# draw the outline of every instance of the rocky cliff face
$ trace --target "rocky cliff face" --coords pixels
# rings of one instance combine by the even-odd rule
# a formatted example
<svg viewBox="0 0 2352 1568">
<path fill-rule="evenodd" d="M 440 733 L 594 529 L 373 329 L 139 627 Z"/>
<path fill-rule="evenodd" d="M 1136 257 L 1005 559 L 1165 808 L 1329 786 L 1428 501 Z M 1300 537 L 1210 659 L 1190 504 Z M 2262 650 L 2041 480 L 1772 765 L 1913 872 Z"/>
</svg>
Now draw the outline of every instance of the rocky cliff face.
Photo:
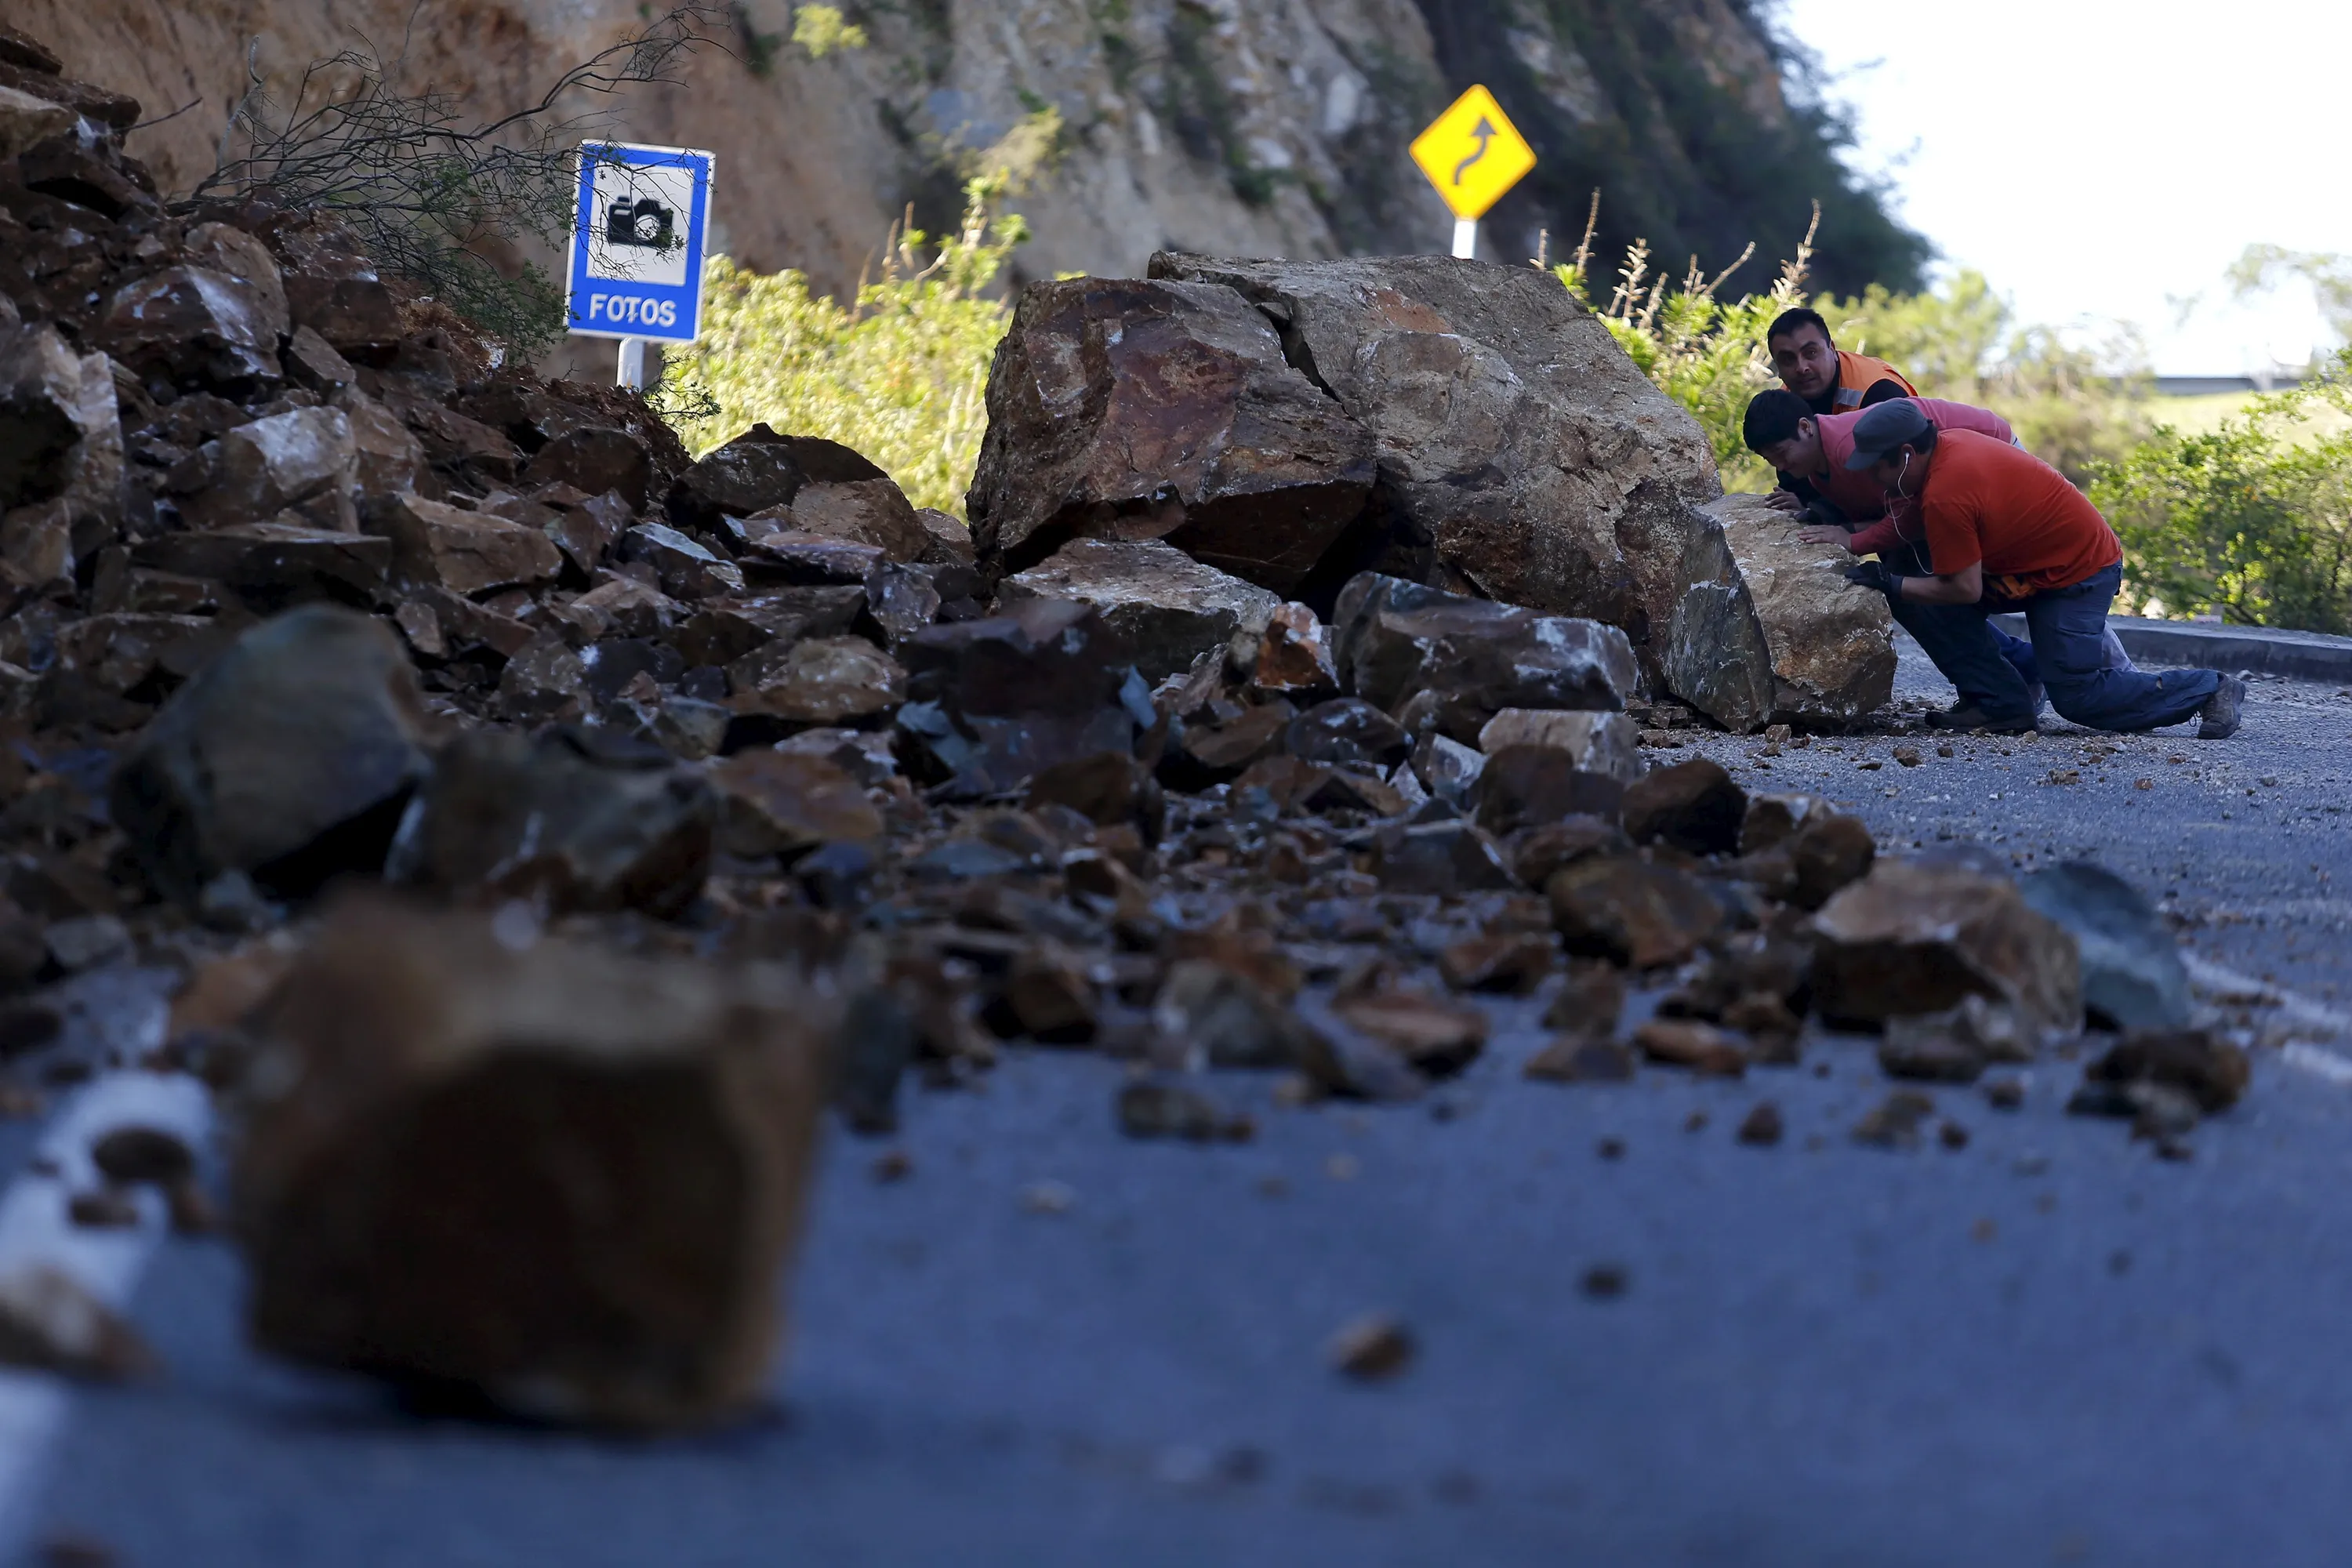
<svg viewBox="0 0 2352 1568">
<path fill-rule="evenodd" d="M 741 0 L 712 11 L 717 39 L 687 68 L 687 80 L 617 104 L 614 133 L 719 153 L 721 245 L 740 261 L 808 269 L 820 287 L 841 289 L 876 256 L 892 220 L 909 205 L 935 230 L 952 216 L 962 173 L 979 152 L 1049 109 L 1060 132 L 1035 179 L 1013 203 L 1035 237 L 1016 259 L 1016 280 L 1069 271 L 1139 275 L 1158 248 L 1238 256 L 1435 251 L 1444 248 L 1449 219 L 1404 154 L 1425 118 L 1471 79 L 1487 79 L 1536 142 L 1545 162 L 1489 226 L 1488 243 L 1501 260 L 1528 254 L 1537 230 L 1580 228 L 1590 190 L 1602 185 L 1604 243 L 1639 228 L 1664 254 L 1729 254 L 1801 226 L 1809 195 L 1833 199 L 1824 278 L 1855 283 L 1909 265 L 1884 243 L 1895 232 L 1867 197 L 1854 197 L 1830 161 L 1822 124 L 1790 107 L 1780 58 L 1741 0 L 916 0 L 845 7 L 866 45 L 820 59 L 792 43 L 792 0 Z M 631 0 L 16 0 L 11 21 L 50 41 L 72 72 L 136 94 L 151 117 L 175 115 L 129 139 L 166 190 L 184 189 L 211 166 L 228 107 L 244 91 L 248 58 L 282 96 L 305 64 L 361 41 L 403 61 L 405 80 L 455 92 L 470 111 L 490 114 L 527 101 L 571 64 L 641 23 L 648 13 Z M 1769 201 L 1751 200 L 1740 181 L 1759 172 Z M 1841 233 L 1863 268 L 1843 279 Z"/>
</svg>

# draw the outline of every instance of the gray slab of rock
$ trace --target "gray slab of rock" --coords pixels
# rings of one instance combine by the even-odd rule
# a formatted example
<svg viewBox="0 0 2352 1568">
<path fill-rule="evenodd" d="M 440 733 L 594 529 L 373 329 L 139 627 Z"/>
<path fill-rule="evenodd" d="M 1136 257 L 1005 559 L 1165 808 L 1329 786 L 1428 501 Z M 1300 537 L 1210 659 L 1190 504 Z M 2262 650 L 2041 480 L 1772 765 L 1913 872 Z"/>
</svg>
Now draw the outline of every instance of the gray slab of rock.
<svg viewBox="0 0 2352 1568">
<path fill-rule="evenodd" d="M 252 1103 L 235 1165 L 236 1215 L 249 1278 L 249 1330 L 259 1347 L 282 1357 L 425 1388 L 463 1388 L 530 1419 L 646 1429 L 702 1424 L 742 1412 L 769 1397 L 772 1363 L 783 1332 L 781 1286 L 800 1230 L 837 1004 L 830 992 L 775 967 L 645 956 L 540 936 L 529 920 L 420 912 L 368 902 L 333 915 L 254 1026 L 273 1089 Z"/>
<path fill-rule="evenodd" d="M 1721 494 L 1710 446 L 1696 420 L 1642 375 L 1598 320 L 1545 272 L 1437 257 L 1252 261 L 1161 253 L 1150 262 L 1151 277 L 1231 287 L 1275 321 L 1288 357 L 1375 438 L 1379 481 L 1360 522 L 1319 574 L 1331 585 L 1363 568 L 1475 592 L 1551 614 L 1592 617 L 1622 627 L 1654 670 L 1683 584 L 1679 564 L 1696 506 Z"/>
<path fill-rule="evenodd" d="M 1282 602 L 1275 594 L 1202 563 L 1160 540 L 1118 542 L 1084 538 L 1073 540 L 1046 560 L 1002 582 L 999 599 L 1007 605 L 1032 599 L 1066 599 L 1094 605 L 1108 625 L 1133 643 L 1137 668 L 1150 680 L 1189 668 L 1201 653 L 1224 647 L 1237 632 L 1261 635 Z"/>
<path fill-rule="evenodd" d="M 111 815 L 153 881 L 169 895 L 193 900 L 210 879 L 229 870 L 245 870 L 267 885 L 311 885 L 338 871 L 380 868 L 404 799 L 426 767 L 422 700 L 408 655 L 384 623 L 349 610 L 312 604 L 253 627 L 173 695 L 118 761 L 110 793 Z"/>
<path fill-rule="evenodd" d="M 1705 523 L 1693 534 L 1683 561 L 1686 586 L 1675 607 L 1667 638 L 1665 678 L 1669 689 L 1733 731 L 1751 732 L 1775 722 L 1843 726 L 1890 701 L 1896 663 L 1891 616 L 1884 595 L 1846 582 L 1840 574 L 1852 559 L 1840 546 L 1805 543 L 1798 537 L 1802 520 L 1768 506 L 1762 495 L 1730 495 L 1702 509 Z"/>
<path fill-rule="evenodd" d="M 1023 572 L 1077 536 L 1119 540 L 1160 539 L 1214 567 L 1288 596 L 1362 511 L 1375 476 L 1371 434 L 1288 361 L 1274 325 L 1234 290 L 1213 283 L 1084 278 L 1036 283 L 1024 291 L 992 367 L 988 393 L 989 427 L 967 502 L 978 559 L 996 572 Z"/>
<path fill-rule="evenodd" d="M 2126 1032 L 2184 1029 L 2194 1021 L 2189 978 L 2175 939 L 2145 897 L 2126 880 L 2104 868 L 2089 862 L 2070 862 L 2035 871 L 2020 879 L 2019 888 L 2030 906 L 2074 933 L 2081 953 L 2084 1005 L 2094 1023 Z"/>
</svg>

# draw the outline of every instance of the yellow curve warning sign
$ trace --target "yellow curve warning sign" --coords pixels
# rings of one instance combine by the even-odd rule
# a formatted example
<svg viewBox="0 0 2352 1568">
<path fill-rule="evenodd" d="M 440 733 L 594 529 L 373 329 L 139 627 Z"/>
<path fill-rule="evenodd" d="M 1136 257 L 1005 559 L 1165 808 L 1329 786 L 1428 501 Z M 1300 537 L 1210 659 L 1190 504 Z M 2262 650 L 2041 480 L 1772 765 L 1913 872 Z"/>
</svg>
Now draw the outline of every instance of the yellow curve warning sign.
<svg viewBox="0 0 2352 1568">
<path fill-rule="evenodd" d="M 1411 143 L 1410 153 L 1458 219 L 1475 220 L 1536 164 L 1536 155 L 1486 89 L 1480 85 L 1470 88 Z"/>
</svg>

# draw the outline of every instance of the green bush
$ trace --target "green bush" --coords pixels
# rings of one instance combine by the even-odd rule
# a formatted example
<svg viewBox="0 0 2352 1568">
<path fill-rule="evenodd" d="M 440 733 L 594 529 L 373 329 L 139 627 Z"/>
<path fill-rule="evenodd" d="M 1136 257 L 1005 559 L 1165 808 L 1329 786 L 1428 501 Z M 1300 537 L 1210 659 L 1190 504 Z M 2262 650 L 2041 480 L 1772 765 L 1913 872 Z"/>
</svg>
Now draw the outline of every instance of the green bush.
<svg viewBox="0 0 2352 1568">
<path fill-rule="evenodd" d="M 2243 416 L 2229 419 L 2210 434 L 2185 435 L 2162 426 L 2120 459 L 2095 471 L 2090 494 L 2116 527 L 2126 552 L 2126 604 L 2158 616 L 2212 612 L 2233 623 L 2336 633 L 2352 632 L 2352 427 L 2313 435 L 2314 416 L 2326 410 L 2352 415 L 2352 351 L 2325 377 L 2294 390 L 2258 399 Z"/>
<path fill-rule="evenodd" d="M 667 353 L 661 393 L 690 449 L 699 455 L 761 420 L 792 434 L 824 437 L 854 447 L 891 474 L 918 507 L 934 507 L 960 517 L 986 425 L 985 389 L 991 357 L 1009 321 L 1009 305 L 982 293 L 1027 232 L 1019 216 L 990 217 L 998 183 L 978 178 L 968 184 L 966 218 L 927 264 L 920 256 L 930 237 L 911 227 L 893 234 L 881 280 L 861 286 L 850 306 L 814 295 L 801 271 L 753 274 L 720 255 L 708 260 L 702 334 L 693 344 Z"/>
</svg>

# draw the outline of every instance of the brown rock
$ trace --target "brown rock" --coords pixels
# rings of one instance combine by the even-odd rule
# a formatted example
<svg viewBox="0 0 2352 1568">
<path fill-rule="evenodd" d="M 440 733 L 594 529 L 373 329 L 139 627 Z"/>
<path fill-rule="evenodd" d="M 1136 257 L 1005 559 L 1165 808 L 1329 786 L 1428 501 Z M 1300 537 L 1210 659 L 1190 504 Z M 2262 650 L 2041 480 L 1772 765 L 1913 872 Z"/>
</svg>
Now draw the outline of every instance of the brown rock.
<svg viewBox="0 0 2352 1568">
<path fill-rule="evenodd" d="M 1740 1123 L 1736 1134 L 1738 1142 L 1751 1146 L 1769 1147 L 1779 1144 L 1784 1133 L 1784 1119 L 1778 1106 L 1770 1101 L 1761 1101 L 1752 1108 Z"/>
<path fill-rule="evenodd" d="M 1303 604 L 1288 603 L 1277 605 L 1269 616 L 1251 664 L 1251 683 L 1260 693 L 1307 700 L 1337 691 L 1339 682 L 1328 627 L 1317 619 L 1312 609 Z"/>
<path fill-rule="evenodd" d="M 847 481 L 813 482 L 802 486 L 788 507 L 772 507 L 758 516 L 780 523 L 783 529 L 855 542 L 881 550 L 885 561 L 903 564 L 919 562 L 932 552 L 932 538 L 896 482 L 886 476 Z"/>
<path fill-rule="evenodd" d="M 1175 788 L 1194 792 L 1234 779 L 1278 747 L 1296 714 L 1288 703 L 1278 701 L 1241 710 L 1226 720 L 1188 721 L 1164 753 L 1160 766 L 1162 776 Z"/>
<path fill-rule="evenodd" d="M 1396 1375 L 1410 1365 L 1418 1350 L 1412 1331 L 1392 1318 L 1377 1314 L 1357 1319 L 1342 1328 L 1332 1340 L 1327 1354 L 1333 1367 L 1345 1375 L 1365 1382 L 1382 1381 Z"/>
<path fill-rule="evenodd" d="M 357 370 L 311 327 L 298 326 L 281 354 L 281 362 L 290 381 L 327 397 L 352 386 L 357 378 Z"/>
<path fill-rule="evenodd" d="M 905 696 L 905 674 L 897 662 L 872 644 L 859 637 L 814 637 L 791 644 L 771 643 L 728 667 L 731 707 L 739 713 L 762 715 L 801 725 L 833 725 L 871 718 L 897 707 Z"/>
<path fill-rule="evenodd" d="M 713 764 L 708 775 L 719 798 L 719 847 L 730 855 L 751 860 L 774 856 L 794 857 L 831 841 L 878 842 L 884 836 L 884 822 L 856 781 L 834 762 L 823 757 L 748 750 Z"/>
<path fill-rule="evenodd" d="M 1927 1095 L 1909 1090 L 1897 1090 L 1866 1114 L 1853 1131 L 1855 1142 L 1882 1148 L 1910 1150 L 1920 1146 L 1923 1124 L 1934 1112 L 1934 1103 Z"/>
<path fill-rule="evenodd" d="M 170 267 L 123 285 L 109 299 L 98 328 L 100 346 L 134 371 L 217 387 L 255 387 L 278 383 L 283 374 L 278 356 L 279 338 L 289 329 L 283 311 L 273 312 L 267 296 L 247 283 L 203 267 Z"/>
<path fill-rule="evenodd" d="M 1738 850 L 1748 802 L 1745 794 L 1719 764 L 1706 759 L 1696 759 L 1651 773 L 1626 789 L 1621 810 L 1626 832 L 1638 844 L 1660 842 L 1696 856 L 1731 854 Z"/>
<path fill-rule="evenodd" d="M 907 701 L 895 721 L 904 742 L 901 753 L 932 779 L 955 782 L 957 792 L 987 794 L 1015 787 L 1045 767 L 1106 751 L 1133 751 L 1137 731 L 1155 718 L 1125 643 L 1091 606 L 1066 601 L 1034 601 L 1015 605 L 1001 617 L 929 627 L 903 643 L 898 652 L 908 672 Z"/>
<path fill-rule="evenodd" d="M 1416 734 L 1431 728 L 1465 744 L 1474 742 L 1486 724 L 1505 709 L 1620 710 L 1635 687 L 1637 669 L 1632 645 L 1617 627 L 1551 616 L 1368 573 L 1351 579 L 1341 592 L 1332 619 L 1333 650 L 1343 689 L 1392 713 Z"/>
<path fill-rule="evenodd" d="M 265 883 L 299 889 L 344 869 L 371 871 L 380 866 L 404 799 L 424 769 L 421 700 L 406 653 L 382 623 L 344 610 L 311 605 L 256 626 L 179 690 L 119 759 L 110 794 L 111 816 L 160 889 L 186 899 L 224 870 L 245 870 Z"/>
<path fill-rule="evenodd" d="M 18 331 L 0 321 L 0 512 L 43 502 L 57 502 L 56 514 L 64 524 L 95 522 L 109 527 L 120 521 L 123 446 L 111 368 L 104 353 L 75 355 L 54 328 L 45 325 Z M 29 581 L 47 583 L 62 574 L 39 568 L 29 573 Z M 7 555 L 12 563 L 26 565 L 21 545 Z M 28 520 L 11 519 L 12 530 L 21 530 Z"/>
<path fill-rule="evenodd" d="M 187 580 L 218 582 L 252 611 L 266 615 L 320 600 L 360 605 L 371 605 L 383 598 L 394 552 L 390 539 L 321 529 L 304 523 L 265 521 L 197 531 L 171 533 L 136 542 L 131 557 L 138 566 Z"/>
<path fill-rule="evenodd" d="M 775 584 L 788 585 L 862 584 L 871 580 L 877 570 L 888 563 L 879 547 L 805 531 L 783 531 L 751 538 L 739 568 L 749 573 L 749 580 L 764 587 Z"/>
<path fill-rule="evenodd" d="M 1231 1111 L 1202 1091 L 1182 1085 L 1142 1079 L 1121 1087 L 1116 1100 L 1116 1115 L 1122 1132 L 1136 1138 L 1174 1138 L 1196 1142 L 1248 1141 L 1255 1132 L 1250 1117 Z"/>
<path fill-rule="evenodd" d="M 393 541 L 394 576 L 414 586 L 440 586 L 461 595 L 491 589 L 552 581 L 563 564 L 556 546 L 540 531 L 484 512 L 471 511 L 410 495 L 395 495 L 373 501 L 364 521 L 365 531 Z"/>
<path fill-rule="evenodd" d="M 804 485 L 851 484 L 887 478 L 881 469 L 850 448 L 820 437 L 782 436 L 761 423 L 696 461 L 674 484 L 667 501 L 671 521 L 683 528 L 716 531 L 725 517 L 748 518 L 773 508 L 793 506 Z"/>
<path fill-rule="evenodd" d="M 1750 733 L 1774 722 L 1850 723 L 1891 700 L 1895 666 L 1892 619 L 1884 595 L 1845 582 L 1842 574 L 1853 560 L 1842 546 L 1807 544 L 1798 537 L 1808 521 L 1771 507 L 1761 495 L 1730 495 L 1703 508 L 1704 524 L 1692 533 L 1681 567 L 1687 585 L 1674 608 L 1664 657 L 1667 689 L 1731 731 Z"/>
<path fill-rule="evenodd" d="M 1702 1077 L 1743 1077 L 1748 1058 L 1741 1039 L 1723 1030 L 1695 1020 L 1661 1018 L 1643 1024 L 1634 1034 L 1634 1046 L 1649 1060 L 1686 1068 Z"/>
<path fill-rule="evenodd" d="M 1148 680 L 1188 669 L 1203 652 L 1223 649 L 1238 635 L 1254 638 L 1265 630 L 1281 602 L 1276 595 L 1197 561 L 1170 544 L 1151 539 L 1125 542 L 1080 537 L 1028 569 L 1004 578 L 999 588 L 1000 602 L 1007 606 L 1029 599 L 1066 599 L 1093 605 L 1134 649 L 1136 667 Z"/>
<path fill-rule="evenodd" d="M 1284 749 L 1291 755 L 1313 763 L 1368 770 L 1389 769 L 1407 758 L 1412 742 L 1392 719 L 1376 707 L 1357 698 L 1337 698 L 1305 710 L 1291 721 L 1284 734 Z"/>
<path fill-rule="evenodd" d="M 622 558 L 651 566 L 657 573 L 662 592 L 674 599 L 691 601 L 742 593 L 746 584 L 741 568 L 734 563 L 722 560 L 700 543 L 672 528 L 654 523 L 645 523 L 627 529 L 621 541 Z"/>
<path fill-rule="evenodd" d="M 644 442 L 626 430 L 599 426 L 583 426 L 553 437 L 531 456 L 520 476 L 530 484 L 564 483 L 590 497 L 614 492 L 633 510 L 642 510 L 646 506 L 653 470 L 652 458 Z"/>
<path fill-rule="evenodd" d="M 1133 823 L 1147 845 L 1160 841 L 1167 816 L 1164 793 L 1150 770 L 1127 752 L 1106 752 L 1045 768 L 1030 779 L 1024 802 L 1032 811 L 1049 805 L 1065 805 L 1097 826 Z"/>
<path fill-rule="evenodd" d="M 1613 822 L 1595 816 L 1572 816 L 1512 834 L 1505 848 L 1515 878 L 1524 886 L 1540 890 L 1547 887 L 1553 873 L 1575 862 L 1596 856 L 1629 854 L 1633 845 Z"/>
<path fill-rule="evenodd" d="M 970 530 L 961 520 L 936 509 L 918 509 L 915 515 L 929 539 L 923 559 L 929 563 L 973 565 L 975 553 Z"/>
<path fill-rule="evenodd" d="M 1578 770 L 1609 775 L 1629 784 L 1642 777 L 1648 768 L 1641 751 L 1638 728 L 1623 713 L 1507 709 L 1500 711 L 1482 728 L 1477 738 L 1479 751 L 1490 756 L 1513 746 L 1538 747 L 1564 752 Z"/>
<path fill-rule="evenodd" d="M 526 725 L 582 720 L 588 709 L 589 675 L 581 655 L 552 632 L 536 636 L 530 643 L 512 656 L 499 672 L 498 686 L 500 713 L 509 722 Z"/>
<path fill-rule="evenodd" d="M 560 725 L 534 738 L 495 729 L 469 732 L 441 750 L 415 815 L 385 867 L 387 879 L 485 900 L 535 899 L 551 912 L 639 909 L 660 918 L 675 918 L 700 894 L 708 872 L 719 811 L 710 785 L 654 747 L 632 746 Z"/>
<path fill-rule="evenodd" d="M 237 1160 L 236 1214 L 250 1274 L 250 1331 L 262 1348 L 299 1361 L 431 1386 L 463 1386 L 534 1418 L 644 1428 L 703 1423 L 749 1408 L 765 1396 L 782 1325 L 780 1276 L 797 1239 L 836 1002 L 775 969 L 647 959 L 552 940 L 511 945 L 488 920 L 348 908 L 323 931 L 259 1026 L 278 1089 L 254 1106 Z"/>
<path fill-rule="evenodd" d="M 1159 539 L 1211 566 L 1286 595 L 1303 581 L 1362 509 L 1374 479 L 1370 436 L 1318 386 L 1286 362 L 1282 342 L 1266 319 L 1230 289 L 1210 286 L 1087 278 L 1034 284 L 1024 292 L 989 377 L 989 429 L 967 504 L 980 559 L 1018 573 L 1079 535 L 1117 540 Z"/>
<path fill-rule="evenodd" d="M 1724 907 L 1696 879 L 1677 870 L 1628 856 L 1584 858 L 1555 873 L 1547 885 L 1555 926 L 1570 955 L 1602 957 L 1639 971 L 1684 962 L 1721 930 L 1727 921 Z"/>
<path fill-rule="evenodd" d="M 373 497 L 423 490 L 427 485 L 429 471 L 425 447 L 413 432 L 383 405 L 349 387 L 335 395 L 335 405 L 347 417 L 354 451 L 354 489 L 362 496 Z"/>
<path fill-rule="evenodd" d="M 1488 932 L 1450 943 L 1439 953 L 1439 973 L 1448 985 L 1458 990 L 1528 994 L 1557 967 L 1559 953 L 1557 940 L 1549 933 Z"/>
<path fill-rule="evenodd" d="M 1957 867 L 1884 860 L 1862 879 L 1832 897 L 1815 918 L 1815 1006 L 1832 1023 L 1874 1025 L 1897 1016 L 1944 1012 L 1974 993 L 2007 1004 L 2034 1026 L 2072 1031 L 2080 1027 L 2083 1004 L 2076 945 L 2071 932 L 2029 908 L 2011 882 Z"/>
<path fill-rule="evenodd" d="M 2187 1095 L 2204 1114 L 2214 1114 L 2232 1105 L 2242 1096 L 2250 1082 L 2250 1063 L 2244 1050 L 2203 1030 L 2145 1031 L 2128 1035 L 2084 1068 L 2085 1084 L 2122 1085 L 2156 1084 Z"/>
<path fill-rule="evenodd" d="M 1557 1036 L 1527 1062 L 1522 1075 L 1532 1079 L 1558 1082 L 1622 1082 L 1634 1077 L 1635 1060 L 1631 1049 L 1606 1037 L 1573 1029 Z"/>
<path fill-rule="evenodd" d="M 137 1331 L 71 1276 L 47 1264 L 21 1267 L 0 1278 L 0 1363 L 111 1384 L 148 1376 L 159 1370 L 160 1363 Z"/>
<path fill-rule="evenodd" d="M 0 160 L 9 160 L 41 142 L 73 129 L 78 116 L 65 105 L 0 85 Z"/>
<path fill-rule="evenodd" d="M 1383 963 L 1341 985 L 1332 1003 L 1332 1014 L 1352 1028 L 1373 1039 L 1415 1070 L 1431 1077 L 1448 1077 L 1462 1070 L 1482 1052 L 1489 1029 L 1485 1013 L 1473 1004 L 1455 1001 L 1404 983 Z M 1326 1086 L 1343 1092 L 1367 1088 L 1352 1081 L 1332 1081 Z"/>
<path fill-rule="evenodd" d="M 1208 1066 L 1237 1068 L 1296 1068 L 1329 1049 L 1328 1042 L 1289 1007 L 1277 973 L 1255 973 L 1217 958 L 1175 958 L 1153 1002 L 1153 1024 L 1161 1035 Z"/>
<path fill-rule="evenodd" d="M 1392 892 L 1455 896 L 1478 891 L 1512 889 L 1517 886 L 1491 836 L 1471 823 L 1458 819 L 1383 828 L 1375 842 L 1373 869 L 1383 889 Z"/>
<path fill-rule="evenodd" d="M 1098 995 L 1082 959 L 1055 942 L 1041 942 L 1025 947 L 1014 956 L 997 995 L 982 1011 L 982 1018 L 1001 1037 L 1031 1038 L 1042 1044 L 1073 1046 L 1092 1042 L 1100 1028 Z"/>
<path fill-rule="evenodd" d="M 1506 835 L 1579 817 L 1607 819 L 1617 816 L 1625 791 L 1622 780 L 1610 773 L 1584 771 L 1570 752 L 1549 746 L 1515 745 L 1488 755 L 1471 793 L 1480 825 L 1490 832 Z"/>
<path fill-rule="evenodd" d="M 242 426 L 218 438 L 210 460 L 210 485 L 182 506 L 192 523 L 201 527 L 262 521 L 291 510 L 315 527 L 340 532 L 357 531 L 352 499 L 357 480 L 357 451 L 348 417 L 338 409 L 299 408 Z"/>
</svg>

